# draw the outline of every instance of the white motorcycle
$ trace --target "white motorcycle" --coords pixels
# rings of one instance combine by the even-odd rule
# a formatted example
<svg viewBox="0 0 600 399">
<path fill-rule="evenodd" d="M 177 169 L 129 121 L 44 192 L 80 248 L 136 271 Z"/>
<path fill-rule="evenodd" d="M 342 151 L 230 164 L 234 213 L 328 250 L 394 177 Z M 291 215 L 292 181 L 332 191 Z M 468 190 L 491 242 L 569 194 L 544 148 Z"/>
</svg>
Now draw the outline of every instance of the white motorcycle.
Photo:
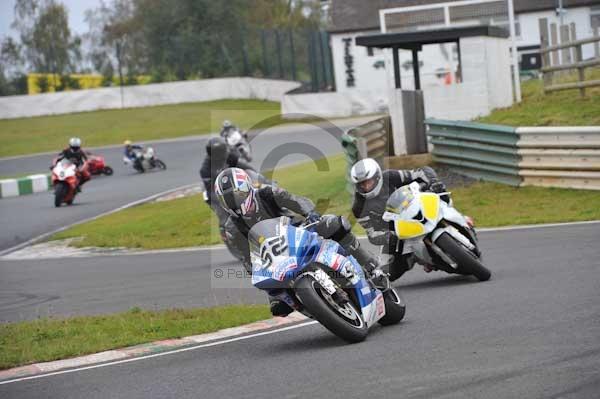
<svg viewBox="0 0 600 399">
<path fill-rule="evenodd" d="M 162 160 L 158 159 L 155 155 L 154 149 L 151 147 L 147 147 L 142 150 L 137 149 L 133 150 L 134 158 L 133 160 L 126 157 L 123 158 L 124 163 L 128 164 L 132 164 L 133 166 L 138 172 L 143 173 L 148 170 L 156 168 L 163 170 L 166 170 L 167 166 Z"/>
<path fill-rule="evenodd" d="M 384 221 L 393 223 L 393 231 L 397 238 L 403 241 L 402 255 L 410 254 L 409 264 L 418 263 L 430 269 L 441 270 L 451 273 L 467 275 L 472 275 L 481 281 L 487 281 L 491 276 L 491 272 L 481 263 L 481 252 L 479 248 L 476 234 L 471 221 L 466 218 L 455 209 L 452 204 L 441 199 L 442 195 L 447 197 L 449 193 L 440 193 L 422 192 L 419 183 L 414 182 L 396 190 L 387 201 L 386 210 L 382 217 Z"/>
<path fill-rule="evenodd" d="M 227 143 L 230 148 L 235 148 L 246 161 L 249 162 L 252 160 L 252 153 L 250 145 L 247 139 L 247 133 L 242 133 L 239 129 L 235 128 L 236 129 L 230 129 L 223 133 L 223 137 Z"/>
<path fill-rule="evenodd" d="M 55 207 L 60 207 L 63 202 L 71 206 L 77 193 L 77 188 L 79 185 L 79 180 L 77 168 L 74 162 L 68 159 L 61 159 L 63 160 L 53 162 L 51 179 L 54 190 L 54 203 Z"/>
</svg>

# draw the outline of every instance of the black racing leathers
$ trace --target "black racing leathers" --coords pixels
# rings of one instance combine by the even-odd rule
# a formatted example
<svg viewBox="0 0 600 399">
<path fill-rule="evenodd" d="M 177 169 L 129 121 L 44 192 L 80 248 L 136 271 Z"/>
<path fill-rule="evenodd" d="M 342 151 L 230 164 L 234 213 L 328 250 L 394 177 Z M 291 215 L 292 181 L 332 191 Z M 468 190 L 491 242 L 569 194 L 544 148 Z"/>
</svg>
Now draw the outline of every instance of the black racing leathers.
<svg viewBox="0 0 600 399">
<path fill-rule="evenodd" d="M 391 280 L 395 280 L 409 269 L 406 259 L 402 257 L 402 242 L 397 239 L 391 231 L 393 227 L 387 222 L 383 221 L 382 216 L 385 211 L 386 204 L 389 197 L 396 189 L 413 182 L 423 183 L 426 189 L 435 183 L 438 187 L 443 187 L 434 170 L 428 166 L 413 170 L 385 170 L 382 175 L 383 182 L 382 187 L 377 196 L 368 199 L 357 193 L 355 194 L 352 211 L 359 224 L 365 229 L 369 240 L 372 244 L 383 247 L 383 253 L 396 255 L 390 267 Z"/>
<path fill-rule="evenodd" d="M 85 153 L 82 149 L 75 151 L 68 147 L 63 150 L 58 156 L 57 162 L 63 159 L 68 159 L 75 163 L 78 168 L 82 166 L 87 159 L 87 155 Z"/>
<path fill-rule="evenodd" d="M 254 171 L 255 169 L 248 163 L 242 160 L 238 151 L 232 148 L 230 148 L 227 159 L 215 159 L 208 155 L 205 158 L 199 172 L 205 188 L 209 192 L 214 192 L 214 183 L 219 173 L 225 169 L 231 167 L 237 167 L 245 170 L 249 169 Z"/>
</svg>

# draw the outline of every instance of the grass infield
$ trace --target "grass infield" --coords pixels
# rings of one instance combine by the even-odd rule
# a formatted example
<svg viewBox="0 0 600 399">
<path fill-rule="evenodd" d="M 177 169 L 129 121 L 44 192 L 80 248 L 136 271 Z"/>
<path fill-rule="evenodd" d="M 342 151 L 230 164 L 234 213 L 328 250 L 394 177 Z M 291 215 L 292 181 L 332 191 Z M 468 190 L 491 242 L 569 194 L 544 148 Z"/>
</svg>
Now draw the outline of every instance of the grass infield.
<svg viewBox="0 0 600 399">
<path fill-rule="evenodd" d="M 220 243 L 217 220 L 199 195 L 185 198 L 137 206 L 72 228 L 57 234 L 52 239 L 84 237 L 73 245 L 81 247 L 91 246 L 104 247 L 124 247 L 149 249 L 176 248 Z M 482 227 L 594 220 L 600 219 L 600 192 L 583 190 L 531 187 L 517 188 L 495 183 L 478 182 L 471 185 L 451 190 L 457 209 L 475 219 L 477 226 Z M 345 161 L 342 155 L 319 161 L 319 165 L 309 163 L 275 170 L 273 176 L 279 185 L 294 193 L 307 196 L 313 200 L 321 213 L 330 213 L 347 216 L 353 221 L 350 213 L 352 196 L 345 190 Z M 354 230 L 358 234 L 365 234 L 357 223 Z"/>
<path fill-rule="evenodd" d="M 134 308 L 127 312 L 107 315 L 77 317 L 62 319 L 42 319 L 31 321 L 0 324 L 0 370 L 27 364 L 68 358 L 160 340 L 178 338 L 212 332 L 270 318 L 271 315 L 267 305 L 233 305 L 220 307 L 195 309 L 177 309 L 158 311 L 151 311 Z"/>
<path fill-rule="evenodd" d="M 522 102 L 507 108 L 494 110 L 489 116 L 480 118 L 477 122 L 509 125 L 514 127 L 525 126 L 571 126 L 600 125 L 600 87 L 586 89 L 586 98 L 581 98 L 578 90 L 568 90 L 544 94 L 542 80 L 536 79 L 522 83 Z M 586 69 L 586 80 L 600 80 L 600 68 Z M 572 74 L 556 79 L 556 83 L 564 83 L 576 81 L 576 74 Z"/>
<path fill-rule="evenodd" d="M 122 144 L 126 138 L 135 142 L 204 134 L 216 131 L 221 127 L 221 123 L 225 118 L 245 129 L 266 120 L 266 126 L 279 124 L 280 103 L 257 100 L 224 100 L 217 101 L 112 110 L 105 110 L 59 115 L 0 120 L 0 157 L 20 155 L 50 151 L 58 152 L 67 145 L 69 137 L 76 136 L 81 137 L 84 148 L 114 144 Z"/>
</svg>

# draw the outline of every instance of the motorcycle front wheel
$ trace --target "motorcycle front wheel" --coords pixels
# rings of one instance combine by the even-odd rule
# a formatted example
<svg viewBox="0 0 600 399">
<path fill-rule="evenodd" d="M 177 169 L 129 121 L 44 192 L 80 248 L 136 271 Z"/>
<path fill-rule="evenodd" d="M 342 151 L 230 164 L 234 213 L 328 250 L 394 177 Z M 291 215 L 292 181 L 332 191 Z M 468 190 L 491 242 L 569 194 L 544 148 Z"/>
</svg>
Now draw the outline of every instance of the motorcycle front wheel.
<svg viewBox="0 0 600 399">
<path fill-rule="evenodd" d="M 406 306 L 400 295 L 396 292 L 394 288 L 391 288 L 383 293 L 384 298 L 385 310 L 385 315 L 378 321 L 380 325 L 386 326 L 396 324 L 400 322 L 404 318 L 406 310 Z"/>
<path fill-rule="evenodd" d="M 54 203 L 55 207 L 60 207 L 62 203 L 68 192 L 69 188 L 66 183 L 60 182 L 58 183 L 57 183 L 54 189 Z"/>
<path fill-rule="evenodd" d="M 159 159 L 155 159 L 155 164 L 159 169 L 166 170 L 167 168 L 166 164 L 161 160 Z"/>
<path fill-rule="evenodd" d="M 114 173 L 113 169 L 109 166 L 105 166 L 103 170 L 103 174 L 104 174 L 108 176 L 112 175 Z"/>
<path fill-rule="evenodd" d="M 368 328 L 361 315 L 352 302 L 348 301 L 342 305 L 338 304 L 311 274 L 305 274 L 296 281 L 294 286 L 296 294 L 307 311 L 309 313 L 327 329 L 337 336 L 350 343 L 360 342 L 366 339 L 368 332 Z"/>
<path fill-rule="evenodd" d="M 448 255 L 456 262 L 458 266 L 457 271 L 459 274 L 472 275 L 481 281 L 486 281 L 490 279 L 491 273 L 480 261 L 477 257 L 466 248 L 460 244 L 451 236 L 447 233 L 442 233 L 435 243 Z"/>
</svg>

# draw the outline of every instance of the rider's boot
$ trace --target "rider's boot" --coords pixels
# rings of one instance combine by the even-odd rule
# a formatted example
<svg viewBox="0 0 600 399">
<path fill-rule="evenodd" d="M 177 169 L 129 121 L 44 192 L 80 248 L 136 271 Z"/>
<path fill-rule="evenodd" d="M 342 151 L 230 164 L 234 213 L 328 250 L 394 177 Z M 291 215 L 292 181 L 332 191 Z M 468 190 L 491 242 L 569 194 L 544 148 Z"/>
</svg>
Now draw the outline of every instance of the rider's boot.
<svg viewBox="0 0 600 399">
<path fill-rule="evenodd" d="M 378 259 L 370 252 L 362 247 L 354 234 L 350 232 L 343 238 L 339 242 L 341 246 L 345 249 L 348 254 L 353 256 L 368 274 L 367 276 L 374 286 L 382 290 L 386 290 L 390 288 L 390 285 L 388 275 L 381 270 Z"/>
<path fill-rule="evenodd" d="M 270 309 L 273 316 L 286 317 L 296 309 L 293 308 L 283 300 L 277 296 L 282 292 L 279 290 L 274 290 L 276 291 L 269 292 L 268 295 L 270 305 Z"/>
</svg>

